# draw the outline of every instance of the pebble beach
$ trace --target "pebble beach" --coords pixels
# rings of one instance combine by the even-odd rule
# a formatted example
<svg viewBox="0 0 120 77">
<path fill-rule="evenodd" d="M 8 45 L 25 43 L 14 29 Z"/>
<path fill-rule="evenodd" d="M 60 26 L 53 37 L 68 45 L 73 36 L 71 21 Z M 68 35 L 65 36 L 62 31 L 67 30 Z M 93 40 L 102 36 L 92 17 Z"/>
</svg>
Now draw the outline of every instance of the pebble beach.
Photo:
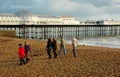
<svg viewBox="0 0 120 77">
<path fill-rule="evenodd" d="M 24 43 L 26 40 L 24 39 L 10 38 L 4 37 L 0 37 L 0 77 L 120 77 L 120 49 L 118 48 L 112 48 L 102 47 L 92 46 L 78 45 L 76 50 L 77 54 L 77 56 L 75 59 L 72 53 L 72 47 L 70 44 L 66 44 L 67 51 L 67 55 L 63 55 L 65 54 L 63 52 L 60 56 L 59 54 L 57 58 L 54 58 L 53 53 L 52 51 L 52 57 L 53 58 L 49 59 L 48 58 L 46 50 L 46 43 L 48 43 L 44 40 L 27 40 L 29 42 L 32 51 L 30 55 L 31 56 L 31 60 L 30 63 L 20 66 L 19 65 L 18 45 L 20 43 L 24 44 Z M 59 52 L 60 46 L 58 42 L 57 53 Z"/>
</svg>

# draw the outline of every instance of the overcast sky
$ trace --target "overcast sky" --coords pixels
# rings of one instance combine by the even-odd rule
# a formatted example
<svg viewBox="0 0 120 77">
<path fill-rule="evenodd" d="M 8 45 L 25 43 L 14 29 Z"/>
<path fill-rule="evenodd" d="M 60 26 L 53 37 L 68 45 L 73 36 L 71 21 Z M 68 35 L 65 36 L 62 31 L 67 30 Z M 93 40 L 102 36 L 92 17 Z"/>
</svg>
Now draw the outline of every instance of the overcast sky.
<svg viewBox="0 0 120 77">
<path fill-rule="evenodd" d="M 76 18 L 78 20 L 107 20 L 107 19 L 112 20 L 112 19 L 115 20 L 120 20 L 120 0 L 0 0 L 0 12 L 2 13 L 7 12 L 14 13 L 21 10 L 27 10 L 33 13 L 43 15 L 62 16 L 64 15 L 65 16 L 72 16 Z"/>
</svg>

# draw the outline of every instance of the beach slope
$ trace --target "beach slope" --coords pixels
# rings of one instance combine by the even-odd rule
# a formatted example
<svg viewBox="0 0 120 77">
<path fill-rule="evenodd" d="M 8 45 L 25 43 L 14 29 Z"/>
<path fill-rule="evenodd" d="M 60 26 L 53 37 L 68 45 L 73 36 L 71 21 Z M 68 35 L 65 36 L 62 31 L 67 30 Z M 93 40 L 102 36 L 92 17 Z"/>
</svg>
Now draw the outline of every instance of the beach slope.
<svg viewBox="0 0 120 77">
<path fill-rule="evenodd" d="M 120 77 L 120 49 L 114 48 L 97 47 L 93 46 L 84 46 L 80 45 L 78 46 L 76 52 L 77 52 L 77 56 L 75 59 L 72 53 L 72 50 L 71 45 L 67 44 L 67 54 L 65 57 L 64 52 L 55 59 L 53 55 L 53 51 L 51 54 L 52 54 L 52 59 L 48 59 L 47 53 L 45 47 L 46 49 L 46 41 L 34 40 L 28 40 L 29 43 L 31 47 L 32 52 L 30 56 L 31 56 L 31 60 L 30 63 L 20 66 L 19 65 L 18 46 L 19 43 L 25 44 L 23 43 L 27 40 L 11 38 L 0 37 L 0 77 Z M 59 53 L 59 42 L 58 44 L 57 53 Z"/>
</svg>

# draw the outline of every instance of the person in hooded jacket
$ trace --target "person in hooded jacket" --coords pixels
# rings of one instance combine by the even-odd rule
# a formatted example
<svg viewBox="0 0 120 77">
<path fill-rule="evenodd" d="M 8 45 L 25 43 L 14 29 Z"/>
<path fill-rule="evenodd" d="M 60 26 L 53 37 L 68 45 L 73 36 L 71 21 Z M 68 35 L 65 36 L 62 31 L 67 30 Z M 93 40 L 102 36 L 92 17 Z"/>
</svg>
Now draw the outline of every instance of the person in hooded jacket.
<svg viewBox="0 0 120 77">
<path fill-rule="evenodd" d="M 25 56 L 25 51 L 23 46 L 21 45 L 23 44 L 19 44 L 19 51 L 18 49 L 19 53 L 18 51 L 20 60 L 20 65 L 25 64 L 24 58 Z"/>
<path fill-rule="evenodd" d="M 60 42 L 60 50 L 59 54 L 63 53 L 62 52 L 62 49 L 64 51 L 64 55 L 66 55 L 66 42 L 63 36 L 62 35 Z"/>
</svg>

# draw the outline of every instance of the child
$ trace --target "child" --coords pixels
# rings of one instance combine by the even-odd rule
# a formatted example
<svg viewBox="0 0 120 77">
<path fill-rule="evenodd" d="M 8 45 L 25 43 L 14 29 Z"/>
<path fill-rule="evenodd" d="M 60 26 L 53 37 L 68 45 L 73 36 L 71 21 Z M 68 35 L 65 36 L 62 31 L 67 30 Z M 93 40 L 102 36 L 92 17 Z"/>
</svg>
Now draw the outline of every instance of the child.
<svg viewBox="0 0 120 77">
<path fill-rule="evenodd" d="M 23 48 L 22 44 L 19 44 L 19 53 L 20 61 L 20 65 L 25 64 L 24 58 L 25 56 L 24 46 Z"/>
<path fill-rule="evenodd" d="M 30 60 L 30 53 L 31 51 L 30 46 L 26 40 L 25 42 L 25 46 L 24 44 L 25 52 L 26 62 L 27 64 Z"/>
</svg>

